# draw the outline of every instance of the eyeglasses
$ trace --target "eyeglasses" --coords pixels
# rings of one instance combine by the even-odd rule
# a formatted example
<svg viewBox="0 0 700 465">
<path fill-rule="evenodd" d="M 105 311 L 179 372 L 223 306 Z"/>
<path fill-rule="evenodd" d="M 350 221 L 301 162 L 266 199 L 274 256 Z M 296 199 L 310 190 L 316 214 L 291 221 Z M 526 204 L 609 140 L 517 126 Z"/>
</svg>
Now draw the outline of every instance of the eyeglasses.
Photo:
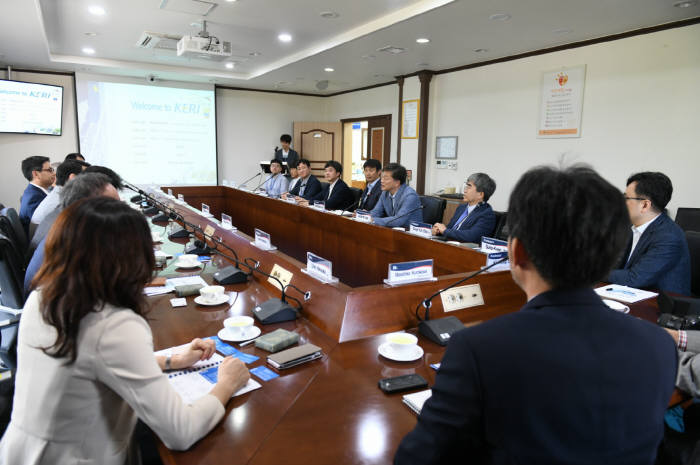
<svg viewBox="0 0 700 465">
<path fill-rule="evenodd" d="M 56 170 L 52 167 L 50 167 L 46 169 L 37 170 L 40 171 L 54 172 Z"/>
<path fill-rule="evenodd" d="M 639 200 L 641 201 L 648 200 L 650 199 L 644 198 L 634 197 L 630 197 L 624 196 L 624 199 L 627 200 Z"/>
</svg>

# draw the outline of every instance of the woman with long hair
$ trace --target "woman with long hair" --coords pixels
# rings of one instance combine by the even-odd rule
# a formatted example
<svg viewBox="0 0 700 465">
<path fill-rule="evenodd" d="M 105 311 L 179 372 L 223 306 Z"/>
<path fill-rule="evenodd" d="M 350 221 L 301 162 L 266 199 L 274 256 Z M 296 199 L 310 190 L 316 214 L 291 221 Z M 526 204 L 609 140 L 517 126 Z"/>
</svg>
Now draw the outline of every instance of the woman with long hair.
<svg viewBox="0 0 700 465">
<path fill-rule="evenodd" d="M 184 368 L 215 353 L 213 342 L 195 339 L 185 351 L 170 358 L 154 357 L 152 334 L 144 316 L 146 304 L 142 289 L 152 278 L 154 263 L 151 233 L 143 215 L 122 202 L 104 197 L 78 201 L 62 212 L 47 237 L 45 260 L 33 282 L 36 290 L 29 296 L 25 305 L 18 336 L 18 366 L 12 420 L 0 444 L 0 464 L 48 464 L 71 463 L 110 465 L 134 461 L 130 440 L 138 417 L 152 429 L 170 449 L 186 449 L 212 429 L 224 415 L 224 407 L 234 392 L 247 382 L 249 374 L 243 363 L 229 357 L 220 364 L 217 383 L 210 394 L 187 406 L 172 388 L 162 370 Z"/>
</svg>

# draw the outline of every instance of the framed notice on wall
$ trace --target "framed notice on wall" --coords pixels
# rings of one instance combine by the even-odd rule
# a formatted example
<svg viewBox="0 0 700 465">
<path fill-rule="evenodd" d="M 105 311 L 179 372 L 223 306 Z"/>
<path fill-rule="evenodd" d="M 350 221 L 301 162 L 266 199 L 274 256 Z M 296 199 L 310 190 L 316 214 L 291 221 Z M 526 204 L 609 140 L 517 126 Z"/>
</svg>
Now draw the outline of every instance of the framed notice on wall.
<svg viewBox="0 0 700 465">
<path fill-rule="evenodd" d="M 401 139 L 418 139 L 419 110 L 420 104 L 419 98 L 414 100 L 407 100 L 402 102 L 402 114 Z"/>
<path fill-rule="evenodd" d="M 573 67 L 563 68 L 542 73 L 541 94 L 539 118 L 537 134 L 537 138 L 570 138 L 581 137 L 581 128 L 583 97 L 585 81 L 586 64 Z"/>
</svg>

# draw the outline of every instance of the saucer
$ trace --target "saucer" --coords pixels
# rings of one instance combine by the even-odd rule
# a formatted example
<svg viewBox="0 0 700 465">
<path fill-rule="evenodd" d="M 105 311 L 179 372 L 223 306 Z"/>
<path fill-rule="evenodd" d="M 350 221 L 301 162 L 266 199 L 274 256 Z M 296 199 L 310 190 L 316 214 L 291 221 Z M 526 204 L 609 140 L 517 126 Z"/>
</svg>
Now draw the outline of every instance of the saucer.
<svg viewBox="0 0 700 465">
<path fill-rule="evenodd" d="M 419 346 L 415 345 L 413 350 L 404 354 L 396 354 L 392 348 L 390 342 L 385 342 L 378 347 L 378 351 L 380 355 L 391 360 L 396 361 L 413 361 L 417 360 L 422 357 L 424 353 L 423 349 Z"/>
<path fill-rule="evenodd" d="M 190 269 L 199 267 L 202 264 L 199 262 L 195 264 L 191 263 L 184 263 L 179 260 L 175 263 L 176 268 Z"/>
<path fill-rule="evenodd" d="M 619 302 L 612 300 L 606 299 L 602 299 L 605 304 L 610 308 L 616 311 L 623 313 L 629 313 L 630 310 L 629 307 Z"/>
<path fill-rule="evenodd" d="M 252 326 L 247 332 L 247 333 L 237 337 L 230 336 L 226 328 L 221 329 L 218 333 L 217 336 L 222 340 L 234 342 L 240 342 L 248 340 L 255 338 L 261 334 L 261 329 L 256 326 Z"/>
<path fill-rule="evenodd" d="M 224 293 L 220 298 L 215 301 L 212 302 L 204 300 L 203 296 L 199 296 L 195 297 L 194 302 L 200 305 L 211 306 L 215 306 L 223 304 L 228 302 L 229 298 L 228 294 Z"/>
</svg>

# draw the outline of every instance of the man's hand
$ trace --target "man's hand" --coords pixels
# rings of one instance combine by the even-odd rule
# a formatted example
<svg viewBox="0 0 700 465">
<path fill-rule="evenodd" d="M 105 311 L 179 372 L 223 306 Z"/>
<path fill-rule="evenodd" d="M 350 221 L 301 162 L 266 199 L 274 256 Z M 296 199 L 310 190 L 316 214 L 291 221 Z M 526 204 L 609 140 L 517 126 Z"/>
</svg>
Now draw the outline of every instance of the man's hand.
<svg viewBox="0 0 700 465">
<path fill-rule="evenodd" d="M 446 229 L 447 229 L 445 225 L 441 223 L 437 223 L 433 225 L 432 230 L 432 234 L 435 235 L 439 235 L 443 234 Z"/>
</svg>

